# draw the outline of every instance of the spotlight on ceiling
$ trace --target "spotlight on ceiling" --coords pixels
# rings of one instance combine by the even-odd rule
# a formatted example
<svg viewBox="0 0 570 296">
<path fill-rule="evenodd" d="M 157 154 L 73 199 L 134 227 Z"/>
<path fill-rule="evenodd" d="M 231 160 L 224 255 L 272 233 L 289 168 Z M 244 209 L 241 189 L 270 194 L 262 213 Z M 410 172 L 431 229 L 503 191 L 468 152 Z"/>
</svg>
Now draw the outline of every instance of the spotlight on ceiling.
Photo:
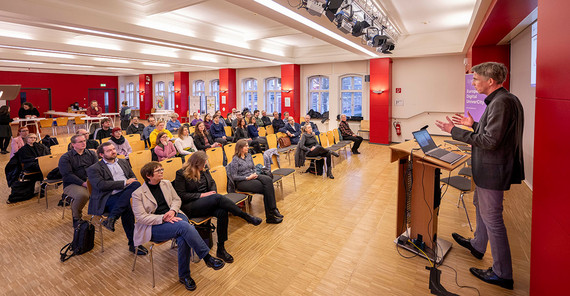
<svg viewBox="0 0 570 296">
<path fill-rule="evenodd" d="M 370 24 L 366 21 L 356 21 L 355 25 L 353 26 L 352 35 L 356 37 L 358 37 L 362 36 L 365 32 L 364 30 L 369 27 L 370 27 Z"/>
<path fill-rule="evenodd" d="M 341 31 L 346 34 L 351 33 L 355 24 L 355 22 L 353 16 L 352 6 L 351 5 L 347 5 L 335 14 L 335 19 L 334 17 L 333 23 L 337 25 L 337 28 Z"/>
<path fill-rule="evenodd" d="M 310 14 L 316 16 L 321 16 L 324 12 L 326 8 L 327 4 L 327 0 L 304 0 L 302 1 L 302 5 L 301 7 L 305 8 L 309 13 Z"/>
<path fill-rule="evenodd" d="M 392 42 L 393 41 L 387 41 L 383 43 L 382 46 L 377 49 L 377 51 L 382 53 L 385 54 L 392 54 L 392 52 L 390 51 L 394 50 L 395 46 Z"/>
<path fill-rule="evenodd" d="M 325 13 L 328 19 L 332 22 L 335 18 L 335 16 L 338 11 L 342 5 L 345 1 L 343 0 L 327 0 L 326 13 Z"/>
<path fill-rule="evenodd" d="M 367 44 L 372 47 L 379 47 L 386 43 L 386 42 L 389 38 L 384 32 L 385 27 L 382 27 L 382 30 L 379 29 L 375 27 L 369 27 L 367 31 Z"/>
</svg>

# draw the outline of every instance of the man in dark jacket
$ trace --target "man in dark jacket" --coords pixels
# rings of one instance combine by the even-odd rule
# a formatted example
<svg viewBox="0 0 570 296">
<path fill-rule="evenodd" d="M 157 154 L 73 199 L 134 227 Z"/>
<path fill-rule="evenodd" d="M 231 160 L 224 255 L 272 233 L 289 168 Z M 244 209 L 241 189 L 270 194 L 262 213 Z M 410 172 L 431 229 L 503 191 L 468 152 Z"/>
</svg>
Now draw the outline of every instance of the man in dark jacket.
<svg viewBox="0 0 570 296">
<path fill-rule="evenodd" d="M 127 127 L 126 131 L 127 135 L 134 134 L 138 134 L 141 136 L 141 140 L 143 140 L 143 132 L 145 127 L 144 124 L 140 123 L 138 117 L 134 116 L 131 121 L 131 124 Z"/>
<path fill-rule="evenodd" d="M 271 125 L 271 120 L 267 115 L 265 110 L 262 110 L 261 115 L 262 113 L 261 122 L 262 120 L 262 125 L 260 126 L 267 126 Z"/>
<path fill-rule="evenodd" d="M 272 125 L 275 133 L 277 133 L 280 129 L 284 127 L 284 125 L 285 125 L 278 112 L 273 112 L 273 116 Z"/>
<path fill-rule="evenodd" d="M 98 160 L 96 153 L 86 148 L 86 138 L 82 135 L 75 135 L 71 137 L 71 143 L 72 149 L 61 156 L 58 166 L 63 179 L 63 193 L 73 199 L 73 203 L 71 205 L 73 220 L 73 226 L 75 229 L 82 217 L 82 211 L 89 199 L 89 193 L 87 187 L 87 168 L 96 163 Z"/>
<path fill-rule="evenodd" d="M 225 132 L 225 128 L 223 124 L 221 123 L 222 121 L 219 115 L 214 115 L 213 122 L 210 128 L 210 133 L 213 139 L 217 142 L 223 145 L 227 144 L 229 142 L 233 142 L 233 137 L 226 136 Z"/>
<path fill-rule="evenodd" d="M 123 228 L 128 239 L 129 251 L 135 252 L 133 237 L 134 229 L 134 215 L 130 204 L 130 200 L 133 192 L 142 185 L 137 180 L 129 164 L 126 160 L 117 158 L 117 153 L 112 142 L 104 142 L 97 148 L 97 154 L 103 159 L 94 164 L 87 169 L 87 175 L 92 187 L 92 191 L 88 208 L 89 215 L 101 215 L 109 211 L 109 216 L 102 224 L 111 231 L 115 230 L 115 222 L 120 217 L 122 221 Z M 140 245 L 137 254 L 142 255 L 147 255 L 147 250 Z"/>
<path fill-rule="evenodd" d="M 102 139 L 111 137 L 112 133 L 111 125 L 111 121 L 109 118 L 105 118 L 101 120 L 101 128 L 96 130 L 95 132 L 94 139 L 98 140 L 101 143 Z"/>
<path fill-rule="evenodd" d="M 503 195 L 505 190 L 509 190 L 511 184 L 520 184 L 524 177 L 524 170 L 522 144 L 522 137 L 524 121 L 524 115 L 523 108 L 518 98 L 502 87 L 508 73 L 506 66 L 500 63 L 488 62 L 473 67 L 473 83 L 478 93 L 487 95 L 485 102 L 487 106 L 479 122 L 475 122 L 469 113 L 467 117 L 458 114 L 453 117 L 453 121 L 447 118 L 447 122 L 436 121 L 436 125 L 443 131 L 451 133 L 453 139 L 465 142 L 472 145 L 472 165 L 473 179 L 476 185 L 473 200 L 476 210 L 476 229 L 473 239 L 467 239 L 456 233 L 451 234 L 457 243 L 466 248 L 479 260 L 483 257 L 489 241 L 493 258 L 493 266 L 485 270 L 472 267 L 470 272 L 483 281 L 509 289 L 513 289 L 513 281 L 511 255 L 506 229 L 503 219 Z M 474 132 L 456 127 L 455 123 L 473 128 Z"/>
<path fill-rule="evenodd" d="M 295 123 L 294 119 L 291 115 L 287 118 L 288 123 L 285 127 L 285 133 L 289 136 L 291 143 L 291 144 L 296 145 L 299 141 L 301 133 L 302 135 L 301 127 L 299 123 Z"/>
<path fill-rule="evenodd" d="M 314 123 L 310 121 L 311 117 L 308 113 L 305 117 L 305 121 L 301 124 L 301 127 L 306 126 L 304 125 L 309 124 L 312 128 L 313 133 L 318 136 L 320 133 L 318 129 L 318 126 Z"/>
</svg>

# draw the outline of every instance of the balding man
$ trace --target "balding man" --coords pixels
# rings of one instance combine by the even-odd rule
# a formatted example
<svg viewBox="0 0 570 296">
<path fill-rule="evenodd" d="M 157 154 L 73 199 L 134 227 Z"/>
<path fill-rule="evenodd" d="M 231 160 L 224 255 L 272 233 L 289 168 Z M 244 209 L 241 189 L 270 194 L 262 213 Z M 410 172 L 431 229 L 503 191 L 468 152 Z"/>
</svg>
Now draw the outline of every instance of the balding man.
<svg viewBox="0 0 570 296">
<path fill-rule="evenodd" d="M 354 133 L 350 128 L 347 119 L 346 115 L 342 114 L 344 115 L 341 115 L 341 121 L 339 124 L 339 129 L 343 140 L 349 140 L 354 142 L 353 146 L 352 147 L 352 153 L 355 154 L 361 154 L 358 150 L 363 140 L 363 138 Z"/>
<path fill-rule="evenodd" d="M 298 144 L 300 137 L 301 133 L 302 133 L 300 124 L 295 122 L 293 117 L 289 116 L 287 119 L 287 123 L 288 122 L 285 126 L 285 132 L 289 137 L 291 141 L 291 144 L 295 145 Z"/>
</svg>

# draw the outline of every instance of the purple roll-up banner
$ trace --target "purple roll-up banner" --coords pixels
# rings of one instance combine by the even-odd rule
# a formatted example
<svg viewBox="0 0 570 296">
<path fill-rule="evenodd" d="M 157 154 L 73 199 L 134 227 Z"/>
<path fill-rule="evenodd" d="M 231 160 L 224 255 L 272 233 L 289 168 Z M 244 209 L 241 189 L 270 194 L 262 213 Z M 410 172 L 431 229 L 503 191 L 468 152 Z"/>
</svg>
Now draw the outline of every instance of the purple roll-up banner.
<svg viewBox="0 0 570 296">
<path fill-rule="evenodd" d="M 486 107 L 485 101 L 486 95 L 478 93 L 472 83 L 473 78 L 473 74 L 465 74 L 465 104 L 464 111 L 466 116 L 468 111 L 472 116 L 477 123 L 480 119 Z"/>
</svg>

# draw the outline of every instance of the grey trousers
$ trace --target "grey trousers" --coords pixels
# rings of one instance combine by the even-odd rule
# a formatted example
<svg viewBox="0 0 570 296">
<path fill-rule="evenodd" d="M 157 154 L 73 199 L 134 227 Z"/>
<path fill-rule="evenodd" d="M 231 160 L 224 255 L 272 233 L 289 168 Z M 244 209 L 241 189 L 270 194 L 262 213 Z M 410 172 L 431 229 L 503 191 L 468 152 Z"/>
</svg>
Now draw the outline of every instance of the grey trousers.
<svg viewBox="0 0 570 296">
<path fill-rule="evenodd" d="M 89 194 L 88 189 L 82 186 L 74 184 L 70 184 L 64 188 L 63 193 L 73 198 L 73 201 L 71 207 L 72 211 L 72 215 L 74 219 L 81 219 L 82 215 L 82 211 L 89 199 Z"/>
<path fill-rule="evenodd" d="M 476 187 L 474 194 L 473 200 L 476 210 L 476 229 L 473 240 L 471 238 L 471 245 L 478 251 L 482 253 L 486 251 L 488 242 L 490 242 L 491 252 L 493 259 L 493 270 L 496 275 L 504 279 L 512 279 L 512 265 L 510 249 L 506 229 L 503 218 L 503 191 L 499 190 L 493 190 Z"/>
</svg>

